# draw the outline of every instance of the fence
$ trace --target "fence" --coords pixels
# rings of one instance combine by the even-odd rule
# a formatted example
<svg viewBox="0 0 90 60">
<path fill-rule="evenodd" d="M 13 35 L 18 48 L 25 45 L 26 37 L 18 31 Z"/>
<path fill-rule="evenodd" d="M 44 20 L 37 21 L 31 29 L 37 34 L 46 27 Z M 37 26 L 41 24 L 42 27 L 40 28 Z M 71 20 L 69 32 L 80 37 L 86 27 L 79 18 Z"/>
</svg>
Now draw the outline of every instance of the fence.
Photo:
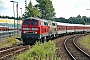
<svg viewBox="0 0 90 60">
<path fill-rule="evenodd" d="M 0 31 L 0 40 L 6 39 L 10 37 L 15 36 L 18 34 L 18 35 L 21 35 L 21 30 L 20 32 L 19 30 L 17 34 L 17 30 L 14 31 L 14 30 L 10 31 Z"/>
</svg>

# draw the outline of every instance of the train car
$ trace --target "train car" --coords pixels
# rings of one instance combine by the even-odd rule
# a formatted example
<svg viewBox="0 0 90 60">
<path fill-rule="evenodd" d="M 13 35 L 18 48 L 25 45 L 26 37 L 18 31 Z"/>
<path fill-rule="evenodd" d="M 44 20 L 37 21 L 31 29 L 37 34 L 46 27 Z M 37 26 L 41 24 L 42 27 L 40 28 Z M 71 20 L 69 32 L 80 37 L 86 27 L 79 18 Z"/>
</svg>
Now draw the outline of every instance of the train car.
<svg viewBox="0 0 90 60">
<path fill-rule="evenodd" d="M 67 34 L 71 34 L 74 33 L 75 29 L 75 24 L 71 24 L 67 23 L 66 26 L 66 32 Z"/>
<path fill-rule="evenodd" d="M 48 38 L 52 38 L 56 37 L 57 31 L 57 23 L 53 21 L 49 20 L 48 21 L 50 28 L 50 37 Z"/>
<path fill-rule="evenodd" d="M 13 28 L 14 31 L 14 19 L 4 19 L 4 18 L 0 18 L 0 26 L 8 26 L 11 31 L 12 29 Z M 18 27 L 19 29 L 21 29 L 21 23 L 23 22 L 21 20 L 18 20 L 18 24 L 17 24 L 17 20 L 15 20 L 15 26 L 17 30 L 17 27 Z M 19 25 L 17 26 L 17 25 Z M 11 27 L 13 27 L 11 28 Z M 11 29 L 10 28 L 11 28 Z"/>
<path fill-rule="evenodd" d="M 7 32 L 7 30 L 9 30 L 8 26 L 0 26 L 0 33 Z"/>
<path fill-rule="evenodd" d="M 17 20 L 15 20 L 15 29 L 14 26 L 14 19 L 12 19 L 0 18 L 0 38 L 3 38 L 13 36 L 17 35 L 17 29 L 18 31 L 17 26 Z M 18 28 L 21 29 L 21 25 L 22 21 L 20 19 L 18 22 Z M 15 30 L 15 31 L 14 32 L 14 30 Z M 18 34 L 19 34 L 19 33 L 18 32 Z"/>
<path fill-rule="evenodd" d="M 80 24 L 67 24 L 66 27 L 67 33 L 83 33 L 84 29 L 84 25 Z"/>
<path fill-rule="evenodd" d="M 43 19 L 35 18 L 31 17 L 29 18 L 28 18 L 24 20 L 23 19 L 22 25 L 21 38 L 22 38 L 24 43 L 29 44 L 27 43 L 31 44 L 35 42 L 37 41 L 35 40 L 40 40 L 41 38 L 41 40 L 45 39 L 49 36 L 50 30 L 50 26 L 48 25 L 48 21 Z"/>
<path fill-rule="evenodd" d="M 0 26 L 0 31 L 7 31 L 9 29 L 8 26 Z"/>
<path fill-rule="evenodd" d="M 57 24 L 57 34 L 59 35 L 67 33 L 66 32 L 66 25 L 67 23 L 56 22 Z"/>
<path fill-rule="evenodd" d="M 83 33 L 84 29 L 84 25 L 82 24 L 75 24 L 75 33 Z"/>
<path fill-rule="evenodd" d="M 90 25 L 84 25 L 84 32 L 90 32 Z"/>
<path fill-rule="evenodd" d="M 8 28 L 9 30 L 8 26 L 0 26 L 0 40 L 2 37 L 6 38 L 7 37 L 3 37 L 6 36 L 8 33 Z"/>
</svg>

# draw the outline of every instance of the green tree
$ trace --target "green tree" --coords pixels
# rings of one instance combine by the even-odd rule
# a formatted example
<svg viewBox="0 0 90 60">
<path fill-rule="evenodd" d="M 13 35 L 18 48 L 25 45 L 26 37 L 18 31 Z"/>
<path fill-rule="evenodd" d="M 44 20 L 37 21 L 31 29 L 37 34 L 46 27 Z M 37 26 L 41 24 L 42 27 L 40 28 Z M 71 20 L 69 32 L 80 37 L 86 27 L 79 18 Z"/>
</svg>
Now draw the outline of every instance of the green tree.
<svg viewBox="0 0 90 60">
<path fill-rule="evenodd" d="M 85 22 L 79 14 L 76 18 L 78 24 L 85 24 Z"/>
<path fill-rule="evenodd" d="M 31 1 L 30 1 L 26 9 L 28 10 L 24 13 L 26 14 L 23 14 L 23 18 L 32 17 L 36 17 L 41 16 L 41 14 L 38 10 L 38 9 L 33 6 Z"/>
<path fill-rule="evenodd" d="M 38 8 L 38 9 L 42 14 L 42 18 L 47 19 L 51 19 L 56 16 L 55 15 L 54 9 L 52 3 L 52 1 L 48 0 L 35 0 L 39 3 L 38 4 L 34 6 Z"/>
<path fill-rule="evenodd" d="M 63 17 L 59 17 L 61 18 L 55 18 L 53 19 L 57 22 L 68 23 L 69 23 L 68 20 Z"/>
<path fill-rule="evenodd" d="M 70 17 L 68 20 L 69 23 L 74 23 L 74 17 Z"/>
<path fill-rule="evenodd" d="M 85 22 L 85 24 L 86 24 L 90 23 L 88 22 L 88 18 L 86 16 L 82 16 L 82 18 Z"/>
<path fill-rule="evenodd" d="M 87 20 L 89 23 L 90 25 L 90 16 Z"/>
</svg>

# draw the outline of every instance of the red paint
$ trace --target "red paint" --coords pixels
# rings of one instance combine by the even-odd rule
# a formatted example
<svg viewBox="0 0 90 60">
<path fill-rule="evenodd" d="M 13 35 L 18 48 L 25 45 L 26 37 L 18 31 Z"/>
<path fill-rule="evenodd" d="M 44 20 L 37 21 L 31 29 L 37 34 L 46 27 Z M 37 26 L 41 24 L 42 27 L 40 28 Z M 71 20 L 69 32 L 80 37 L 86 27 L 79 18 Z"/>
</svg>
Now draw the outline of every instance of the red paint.
<svg viewBox="0 0 90 60">
<path fill-rule="evenodd" d="M 31 25 L 24 25 L 25 19 L 22 24 L 22 32 L 20 33 L 24 33 L 24 31 L 33 32 L 37 32 L 38 35 L 39 34 L 49 34 L 50 28 L 49 26 L 43 26 L 40 24 L 40 20 L 37 20 L 38 24 L 39 25 L 35 25 L 37 26 L 31 24 L 33 20 L 29 20 L 30 24 Z M 33 28 L 38 28 L 38 30 L 37 31 L 35 30 L 31 30 Z M 30 30 L 23 30 L 23 28 L 29 28 Z"/>
<path fill-rule="evenodd" d="M 57 31 L 61 31 L 66 30 L 66 26 L 62 25 L 57 25 Z"/>
</svg>

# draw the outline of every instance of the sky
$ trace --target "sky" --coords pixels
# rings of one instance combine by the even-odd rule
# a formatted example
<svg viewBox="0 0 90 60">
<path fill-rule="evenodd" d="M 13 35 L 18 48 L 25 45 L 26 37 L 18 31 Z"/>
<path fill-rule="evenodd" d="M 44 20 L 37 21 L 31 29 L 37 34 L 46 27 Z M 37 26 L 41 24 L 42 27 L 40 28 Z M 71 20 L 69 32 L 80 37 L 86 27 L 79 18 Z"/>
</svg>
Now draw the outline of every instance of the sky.
<svg viewBox="0 0 90 60">
<path fill-rule="evenodd" d="M 71 17 L 75 17 L 79 15 L 84 16 L 90 17 L 90 10 L 86 10 L 86 9 L 90 9 L 90 0 L 52 0 L 53 7 L 55 8 L 56 15 L 55 15 L 57 18 L 62 17 L 69 19 L 67 18 Z M 2 15 L 7 16 L 5 15 L 9 16 L 13 16 L 14 15 L 13 12 L 13 3 L 9 1 L 12 1 L 10 0 L 0 0 L 0 15 Z M 18 12 L 19 16 L 21 16 L 21 12 L 20 8 L 22 8 L 22 13 L 26 12 L 25 11 L 25 0 L 15 0 L 13 1 L 17 1 L 19 5 L 19 10 L 18 8 L 19 14 Z M 15 18 L 17 14 L 16 13 L 16 2 L 14 5 L 15 14 Z M 33 5 L 37 4 L 38 3 L 34 0 L 31 0 Z M 27 0 L 27 4 L 28 4 L 30 0 Z"/>
</svg>

